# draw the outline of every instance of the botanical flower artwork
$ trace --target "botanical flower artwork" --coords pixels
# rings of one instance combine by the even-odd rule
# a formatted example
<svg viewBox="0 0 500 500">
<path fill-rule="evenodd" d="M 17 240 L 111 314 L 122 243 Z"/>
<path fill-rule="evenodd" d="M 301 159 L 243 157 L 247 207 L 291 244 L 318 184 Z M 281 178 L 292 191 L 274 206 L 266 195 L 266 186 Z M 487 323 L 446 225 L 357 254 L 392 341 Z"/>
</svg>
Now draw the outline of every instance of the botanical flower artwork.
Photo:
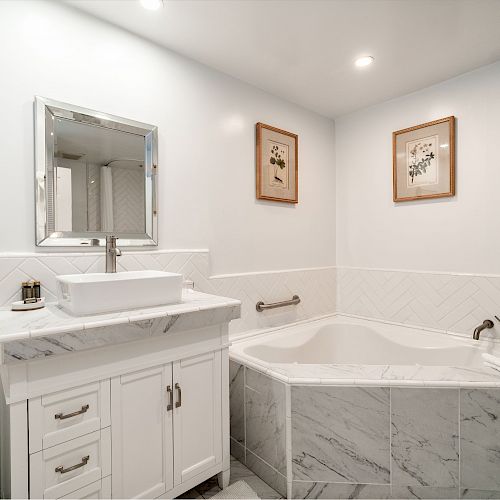
<svg viewBox="0 0 500 500">
<path fill-rule="evenodd" d="M 435 135 L 412 141 L 406 143 L 406 152 L 408 169 L 407 176 L 407 187 L 431 185 L 439 182 L 438 176 L 439 172 L 437 148 L 438 144 L 438 136 Z"/>
<path fill-rule="evenodd" d="M 268 159 L 270 166 L 268 173 L 269 178 L 268 181 L 270 186 L 284 189 L 288 189 L 289 185 L 289 149 L 288 145 L 269 140 L 268 143 Z"/>
<path fill-rule="evenodd" d="M 259 122 L 256 126 L 256 199 L 277 202 L 298 203 L 298 135 L 276 127 Z"/>
<path fill-rule="evenodd" d="M 417 125 L 393 132 L 393 201 L 397 202 L 449 197 L 455 195 L 455 116 L 450 116 L 443 118 Z"/>
</svg>

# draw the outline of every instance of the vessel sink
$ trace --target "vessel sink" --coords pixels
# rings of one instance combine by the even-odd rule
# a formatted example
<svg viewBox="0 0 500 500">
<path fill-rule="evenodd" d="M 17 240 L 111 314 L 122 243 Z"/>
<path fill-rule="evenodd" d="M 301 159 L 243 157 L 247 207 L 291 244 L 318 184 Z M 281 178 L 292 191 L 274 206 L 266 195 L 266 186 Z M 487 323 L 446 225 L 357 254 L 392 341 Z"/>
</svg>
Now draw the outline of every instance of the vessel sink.
<svg viewBox="0 0 500 500">
<path fill-rule="evenodd" d="M 78 274 L 57 276 L 57 290 L 59 306 L 74 315 L 86 315 L 157 306 L 181 302 L 182 286 L 183 278 L 181 274 L 158 271 L 145 270 L 127 272 Z"/>
</svg>

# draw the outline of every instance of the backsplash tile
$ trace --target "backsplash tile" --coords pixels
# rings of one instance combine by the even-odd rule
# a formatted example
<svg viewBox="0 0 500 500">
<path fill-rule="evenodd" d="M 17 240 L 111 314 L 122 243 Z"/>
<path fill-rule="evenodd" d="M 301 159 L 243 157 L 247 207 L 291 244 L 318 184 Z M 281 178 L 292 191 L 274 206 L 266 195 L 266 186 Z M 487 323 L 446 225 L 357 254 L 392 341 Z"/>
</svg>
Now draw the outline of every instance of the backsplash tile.
<svg viewBox="0 0 500 500">
<path fill-rule="evenodd" d="M 230 275 L 217 277 L 210 277 L 209 252 L 204 250 L 184 251 L 155 250 L 135 252 L 125 250 L 117 262 L 118 271 L 128 271 L 148 269 L 182 273 L 186 279 L 194 280 L 196 290 L 242 300 L 242 318 L 232 322 L 229 329 L 232 334 L 263 328 L 277 326 L 335 312 L 336 298 L 336 272 L 334 267 L 312 269 Z M 20 300 L 20 282 L 32 279 L 40 280 L 42 284 L 42 294 L 48 302 L 56 302 L 56 275 L 66 274 L 103 272 L 105 266 L 104 251 L 87 253 L 75 252 L 0 255 L 0 306 L 7 307 L 15 300 Z M 268 302 L 280 301 L 290 299 L 296 293 L 302 298 L 299 305 L 258 313 L 255 308 L 256 303 L 261 300 Z"/>
<path fill-rule="evenodd" d="M 494 315 L 500 315 L 500 276 L 470 275 L 371 269 L 337 267 L 338 286 L 337 307 L 338 312 L 421 327 L 443 330 L 470 336 L 475 327 L 487 318 L 494 319 Z M 481 338 L 493 338 L 500 339 L 500 327 L 496 325 L 492 330 L 482 331 Z"/>
<path fill-rule="evenodd" d="M 419 327 L 448 331 L 470 336 L 474 328 L 484 320 L 500 314 L 500 276 L 473 275 L 359 268 L 335 267 L 215 276 L 210 276 L 209 250 L 161 250 L 125 251 L 118 261 L 118 270 L 127 271 L 147 269 L 177 272 L 194 281 L 196 290 L 242 300 L 242 317 L 230 324 L 230 333 L 234 334 L 278 326 L 337 312 Z M 0 306 L 7 307 L 15 300 L 20 300 L 20 282 L 30 279 L 39 279 L 42 283 L 42 292 L 49 302 L 56 300 L 56 274 L 104 272 L 104 253 L 65 252 L 61 253 L 0 254 Z M 272 302 L 290 299 L 296 293 L 302 298 L 300 305 L 259 312 L 255 308 L 257 301 Z M 494 329 L 482 331 L 481 338 L 500 339 L 500 325 L 495 324 Z"/>
</svg>

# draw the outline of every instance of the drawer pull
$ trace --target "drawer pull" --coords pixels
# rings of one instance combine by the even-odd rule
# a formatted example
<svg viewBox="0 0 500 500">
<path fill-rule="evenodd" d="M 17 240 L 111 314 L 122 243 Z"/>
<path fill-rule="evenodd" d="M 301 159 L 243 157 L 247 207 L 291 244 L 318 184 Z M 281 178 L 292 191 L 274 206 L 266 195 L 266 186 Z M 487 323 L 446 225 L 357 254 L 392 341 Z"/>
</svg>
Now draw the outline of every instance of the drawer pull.
<svg viewBox="0 0 500 500">
<path fill-rule="evenodd" d="M 182 401 L 182 395 L 181 388 L 179 384 L 180 383 L 176 383 L 174 388 L 178 390 L 178 399 L 175 405 L 176 408 L 181 407 Z"/>
<path fill-rule="evenodd" d="M 60 467 L 55 468 L 55 472 L 60 472 L 58 473 L 64 474 L 75 470 L 80 468 L 84 466 L 88 463 L 89 459 L 89 455 L 82 457 L 81 462 L 65 469 L 63 466 L 58 466 Z"/>
<path fill-rule="evenodd" d="M 82 406 L 81 409 L 72 413 L 64 415 L 65 414 L 61 413 L 55 414 L 55 419 L 59 419 L 62 420 L 80 415 L 87 412 L 89 408 L 89 404 Z"/>
<path fill-rule="evenodd" d="M 169 401 L 167 405 L 167 411 L 171 411 L 173 408 L 173 393 L 172 389 L 170 385 L 168 385 L 166 390 L 169 398 Z"/>
</svg>

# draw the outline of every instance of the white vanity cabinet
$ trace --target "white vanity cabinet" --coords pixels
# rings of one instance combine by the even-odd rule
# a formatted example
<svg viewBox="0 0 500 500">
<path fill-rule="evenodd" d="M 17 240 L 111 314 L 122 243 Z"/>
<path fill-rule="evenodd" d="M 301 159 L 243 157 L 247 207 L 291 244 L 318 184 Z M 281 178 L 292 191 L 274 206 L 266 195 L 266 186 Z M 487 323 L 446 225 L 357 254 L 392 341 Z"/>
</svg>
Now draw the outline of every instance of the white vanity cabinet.
<svg viewBox="0 0 500 500">
<path fill-rule="evenodd" d="M 2 497 L 8 498 L 174 498 L 217 473 L 222 486 L 229 483 L 229 362 L 228 321 L 239 314 L 238 303 L 236 309 L 202 313 L 165 335 L 166 328 L 155 329 L 156 335 L 145 333 L 142 325 L 137 330 L 140 340 L 117 343 L 56 356 L 4 363 L 1 367 L 0 422 L 0 468 Z"/>
<path fill-rule="evenodd" d="M 163 365 L 116 377 L 111 380 L 112 448 L 113 463 L 112 490 L 114 498 L 155 498 L 222 463 L 222 410 L 221 351 L 216 351 L 184 359 Z"/>
</svg>

